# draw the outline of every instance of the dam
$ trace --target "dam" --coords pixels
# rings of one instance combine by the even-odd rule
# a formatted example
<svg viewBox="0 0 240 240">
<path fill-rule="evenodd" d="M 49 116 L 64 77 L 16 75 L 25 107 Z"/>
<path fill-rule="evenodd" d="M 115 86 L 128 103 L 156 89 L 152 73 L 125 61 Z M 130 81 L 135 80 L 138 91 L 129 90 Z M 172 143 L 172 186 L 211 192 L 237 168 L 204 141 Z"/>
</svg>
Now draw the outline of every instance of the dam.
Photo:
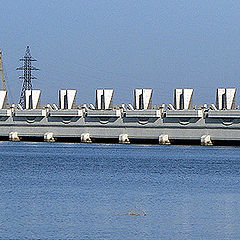
<svg viewBox="0 0 240 240">
<path fill-rule="evenodd" d="M 193 101 L 194 89 L 174 89 L 174 104 L 168 104 L 152 105 L 152 101 L 153 89 L 134 89 L 134 100 L 133 104 L 121 104 L 117 106 L 113 105 L 114 89 L 96 89 L 96 95 L 95 104 L 88 104 L 76 105 L 77 90 L 71 89 L 67 89 L 59 90 L 59 104 L 51 104 L 41 105 L 40 101 L 41 97 L 41 90 L 26 90 L 24 94 L 24 108 L 19 104 L 8 104 L 7 91 L 0 91 L 0 140 L 13 141 L 44 141 L 51 142 L 58 141 L 92 143 L 96 142 L 111 143 L 119 143 L 170 144 L 186 144 L 209 145 L 240 145 L 240 112 L 239 107 L 235 105 L 236 88 L 219 88 L 216 92 L 216 100 L 214 104 L 204 104 L 200 106 L 194 106 Z"/>
</svg>

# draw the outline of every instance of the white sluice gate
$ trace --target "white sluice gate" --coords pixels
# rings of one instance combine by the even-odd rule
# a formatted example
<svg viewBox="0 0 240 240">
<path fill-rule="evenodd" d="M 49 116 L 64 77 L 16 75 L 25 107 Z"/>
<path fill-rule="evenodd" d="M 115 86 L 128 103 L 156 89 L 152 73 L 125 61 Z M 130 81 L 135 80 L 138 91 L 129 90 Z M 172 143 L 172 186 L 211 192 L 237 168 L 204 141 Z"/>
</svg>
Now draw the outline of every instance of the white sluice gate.
<svg viewBox="0 0 240 240">
<path fill-rule="evenodd" d="M 25 109 L 36 109 L 40 107 L 40 100 L 41 94 L 41 90 L 26 90 L 25 93 Z"/>
<path fill-rule="evenodd" d="M 219 88 L 217 89 L 216 100 L 216 105 L 218 110 L 222 110 L 225 109 L 230 110 L 235 108 L 235 104 L 236 88 Z"/>
<path fill-rule="evenodd" d="M 176 110 L 188 110 L 193 108 L 193 95 L 194 89 L 175 89 L 174 96 L 174 105 Z"/>
<path fill-rule="evenodd" d="M 76 103 L 76 100 L 77 90 L 71 90 L 67 89 L 69 90 L 59 90 L 59 108 L 62 109 L 72 109 Z"/>
<path fill-rule="evenodd" d="M 135 109 L 141 110 L 142 109 L 152 109 L 152 98 L 153 90 L 151 89 L 135 89 L 134 92 L 134 105 Z"/>
<path fill-rule="evenodd" d="M 112 109 L 113 107 L 113 98 L 114 90 L 112 89 L 97 89 L 96 92 L 96 109 Z"/>
</svg>

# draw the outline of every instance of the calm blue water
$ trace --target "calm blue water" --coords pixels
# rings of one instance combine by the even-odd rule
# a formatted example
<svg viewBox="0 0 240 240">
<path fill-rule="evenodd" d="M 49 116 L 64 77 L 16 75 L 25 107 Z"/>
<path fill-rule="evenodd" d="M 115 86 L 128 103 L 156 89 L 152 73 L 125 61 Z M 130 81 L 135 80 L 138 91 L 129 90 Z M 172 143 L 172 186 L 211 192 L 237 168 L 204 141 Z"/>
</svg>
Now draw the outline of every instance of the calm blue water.
<svg viewBox="0 0 240 240">
<path fill-rule="evenodd" d="M 240 239 L 240 148 L 228 147 L 172 146 L 111 145 L 81 144 L 13 143 L 5 142 L 0 144 L 0 239 L 21 239 L 25 238 L 50 239 L 194 239 Z M 140 212 L 143 207 L 148 215 L 144 216 L 128 216 L 114 215 L 118 213 L 126 213 L 135 208 Z"/>
</svg>

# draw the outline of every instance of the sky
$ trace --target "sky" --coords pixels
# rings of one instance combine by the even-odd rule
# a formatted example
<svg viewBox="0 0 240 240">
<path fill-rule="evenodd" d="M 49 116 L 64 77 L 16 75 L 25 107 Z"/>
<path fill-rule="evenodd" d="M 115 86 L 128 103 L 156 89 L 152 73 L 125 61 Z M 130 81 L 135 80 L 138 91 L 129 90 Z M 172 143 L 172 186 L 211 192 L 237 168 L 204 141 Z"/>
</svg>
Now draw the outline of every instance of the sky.
<svg viewBox="0 0 240 240">
<path fill-rule="evenodd" d="M 58 103 L 58 89 L 77 89 L 77 104 L 95 103 L 95 89 L 107 88 L 114 89 L 114 104 L 133 103 L 133 89 L 138 88 L 153 88 L 153 104 L 173 103 L 173 92 L 175 88 L 194 88 L 194 104 L 199 105 L 206 103 L 210 104 L 215 102 L 216 89 L 220 87 L 234 87 L 239 88 L 240 70 L 240 1 L 222 0 L 148 0 L 144 1 L 140 0 L 73 0 L 69 1 L 59 0 L 44 1 L 34 0 L 0 0 L 0 47 L 3 51 L 3 61 L 10 101 L 18 104 L 21 89 L 22 81 L 17 78 L 22 74 L 15 69 L 21 65 L 20 58 L 24 56 L 28 44 L 33 57 L 38 60 L 33 65 L 41 70 L 35 73 L 37 79 L 33 81 L 33 88 L 42 90 L 41 104 Z M 239 91 L 235 102 L 239 104 Z"/>
</svg>

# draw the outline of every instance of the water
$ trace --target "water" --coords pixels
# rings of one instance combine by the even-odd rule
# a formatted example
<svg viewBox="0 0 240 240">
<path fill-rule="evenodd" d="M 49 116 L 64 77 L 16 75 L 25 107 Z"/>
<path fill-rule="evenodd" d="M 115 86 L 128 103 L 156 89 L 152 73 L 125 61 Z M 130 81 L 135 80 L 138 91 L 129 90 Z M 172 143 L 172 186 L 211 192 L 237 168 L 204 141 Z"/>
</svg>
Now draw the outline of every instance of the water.
<svg viewBox="0 0 240 240">
<path fill-rule="evenodd" d="M 170 146 L 118 145 L 77 144 L 17 143 L 5 142 L 0 144 L 0 239 L 123 239 L 240 239 L 240 148 L 228 147 Z M 145 216 L 122 216 L 115 213 L 126 213 L 136 208 L 140 213 L 143 207 L 148 215 Z"/>
</svg>

